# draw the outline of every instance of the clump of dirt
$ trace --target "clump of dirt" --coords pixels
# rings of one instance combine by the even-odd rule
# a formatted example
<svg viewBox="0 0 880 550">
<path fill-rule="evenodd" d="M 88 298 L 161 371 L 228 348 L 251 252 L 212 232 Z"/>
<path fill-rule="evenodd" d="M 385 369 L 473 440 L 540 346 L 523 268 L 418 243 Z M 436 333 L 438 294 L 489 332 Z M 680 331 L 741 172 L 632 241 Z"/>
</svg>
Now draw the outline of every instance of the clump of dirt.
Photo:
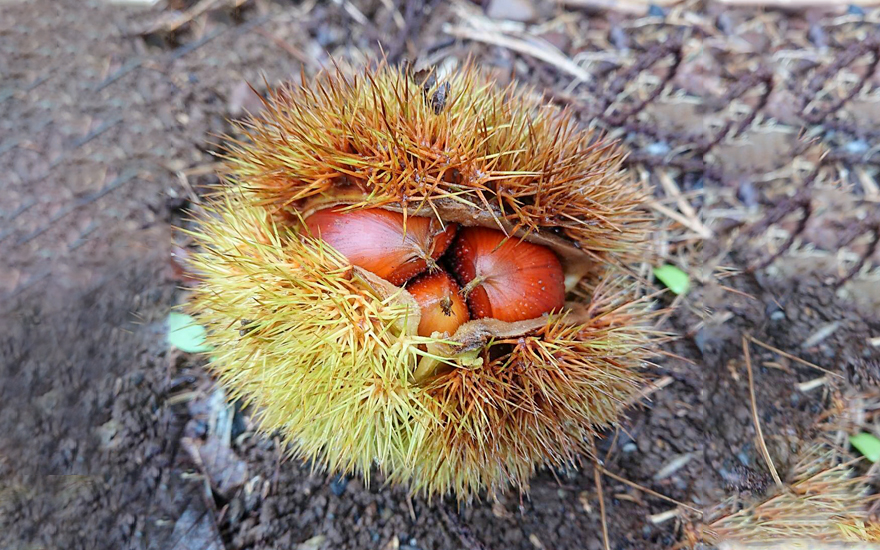
<svg viewBox="0 0 880 550">
<path fill-rule="evenodd" d="M 163 278 L 154 268 L 138 272 L 123 270 L 78 296 L 38 295 L 18 303 L 7 313 L 3 328 L 4 356 L 0 373 L 2 377 L 0 420 L 8 427 L 0 438 L 3 455 L 3 497 L 0 501 L 0 527 L 6 548 L 51 547 L 84 548 L 124 547 L 137 537 L 158 538 L 165 530 L 157 519 L 179 515 L 179 499 L 198 492 L 180 478 L 179 436 L 186 420 L 185 409 L 166 405 L 170 389 L 181 380 L 168 378 L 170 358 L 159 337 L 163 331 L 163 317 L 135 317 L 134 310 L 144 315 L 172 299 L 173 288 L 155 286 Z M 138 308 L 138 298 L 150 301 L 150 309 Z"/>
</svg>

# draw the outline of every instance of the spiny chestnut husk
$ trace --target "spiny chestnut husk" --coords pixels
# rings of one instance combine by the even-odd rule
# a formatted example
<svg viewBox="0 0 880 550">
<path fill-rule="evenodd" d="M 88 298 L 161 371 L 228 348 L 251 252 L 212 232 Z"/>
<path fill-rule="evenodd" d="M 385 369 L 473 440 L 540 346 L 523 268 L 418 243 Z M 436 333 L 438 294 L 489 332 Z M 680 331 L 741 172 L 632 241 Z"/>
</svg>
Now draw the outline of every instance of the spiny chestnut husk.
<svg viewBox="0 0 880 550">
<path fill-rule="evenodd" d="M 194 256 L 193 269 L 202 276 L 190 308 L 207 327 L 213 350 L 211 367 L 234 396 L 254 406 L 264 431 L 282 433 L 293 453 L 335 471 L 370 473 L 372 468 L 427 495 L 454 493 L 465 500 L 485 489 L 525 488 L 536 468 L 574 462 L 588 451 L 598 429 L 616 421 L 640 389 L 641 369 L 650 353 L 651 334 L 645 327 L 650 311 L 625 267 L 641 257 L 649 224 L 642 192 L 621 169 L 622 153 L 614 146 L 579 128 L 568 112 L 540 104 L 530 93 L 511 87 L 500 89 L 482 72 L 468 65 L 448 77 L 420 79 L 402 70 L 382 66 L 359 75 L 325 74 L 300 87 L 284 87 L 271 94 L 262 113 L 241 127 L 245 137 L 229 146 L 226 178 L 194 234 L 203 250 Z M 429 244 L 455 223 L 464 236 L 477 227 L 503 232 L 511 243 L 537 245 L 551 265 L 554 256 L 562 270 L 539 282 L 565 287 L 538 310 L 522 309 L 530 318 L 504 321 L 481 309 L 482 318 L 464 322 L 452 333 L 418 331 L 422 311 L 407 286 L 454 268 L 456 259 Z M 421 265 L 404 273 L 375 273 L 308 229 L 309 217 L 328 210 L 355 213 L 378 209 L 394 213 L 416 242 Z"/>
</svg>

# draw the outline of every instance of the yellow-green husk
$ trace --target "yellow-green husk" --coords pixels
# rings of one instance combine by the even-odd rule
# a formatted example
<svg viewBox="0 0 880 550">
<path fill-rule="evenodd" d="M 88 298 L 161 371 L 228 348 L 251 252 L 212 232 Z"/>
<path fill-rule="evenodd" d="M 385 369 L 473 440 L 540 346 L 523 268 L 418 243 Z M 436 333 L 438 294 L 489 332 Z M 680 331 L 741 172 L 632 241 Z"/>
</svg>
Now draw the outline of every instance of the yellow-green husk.
<svg viewBox="0 0 880 550">
<path fill-rule="evenodd" d="M 464 499 L 484 489 L 524 488 L 537 467 L 570 463 L 586 452 L 597 429 L 615 421 L 640 389 L 640 370 L 648 354 L 647 307 L 625 269 L 642 251 L 647 228 L 642 195 L 621 170 L 622 153 L 579 128 L 568 113 L 545 107 L 515 88 L 498 89 L 484 73 L 469 66 L 429 86 L 398 69 L 383 67 L 352 78 L 338 73 L 318 77 L 313 84 L 276 90 L 262 114 L 241 127 L 246 136 L 229 147 L 227 177 L 193 234 L 202 248 L 191 266 L 201 279 L 191 303 L 215 348 L 210 366 L 233 395 L 255 406 L 263 430 L 281 432 L 292 452 L 334 471 L 370 473 L 375 467 L 384 477 L 430 495 L 453 493 Z M 589 266 L 569 296 L 568 312 L 518 325 L 475 324 L 444 340 L 416 336 L 419 312 L 409 294 L 349 264 L 331 248 L 299 232 L 300 219 L 316 206 L 342 202 L 357 207 L 384 207 L 419 215 L 499 227 L 516 236 L 562 243 L 577 265 Z"/>
</svg>

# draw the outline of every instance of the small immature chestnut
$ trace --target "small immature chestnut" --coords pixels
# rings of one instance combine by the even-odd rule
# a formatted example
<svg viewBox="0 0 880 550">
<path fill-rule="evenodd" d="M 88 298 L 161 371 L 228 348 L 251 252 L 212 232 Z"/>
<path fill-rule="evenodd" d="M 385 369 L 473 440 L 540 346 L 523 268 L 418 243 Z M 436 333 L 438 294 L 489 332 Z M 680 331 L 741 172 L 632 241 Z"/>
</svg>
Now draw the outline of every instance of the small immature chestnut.
<svg viewBox="0 0 880 550">
<path fill-rule="evenodd" d="M 453 335 L 459 326 L 469 320 L 468 308 L 460 292 L 460 288 L 450 275 L 441 270 L 419 276 L 408 284 L 406 288 L 415 299 L 421 309 L 421 318 L 418 328 L 418 335 L 423 336 L 430 336 L 435 332 L 444 333 L 448 336 Z"/>
<path fill-rule="evenodd" d="M 415 216 L 407 216 L 405 223 L 403 214 L 378 208 L 355 210 L 345 210 L 338 208 L 330 208 L 315 212 L 304 221 L 311 235 L 320 238 L 334 248 L 353 264 L 370 271 L 396 285 L 400 285 L 431 267 L 436 268 L 436 260 L 446 251 L 457 230 L 457 224 L 447 224 L 445 228 L 434 218 Z"/>
<path fill-rule="evenodd" d="M 458 237 L 451 250 L 453 272 L 464 286 L 464 292 L 473 318 L 491 318 L 511 322 L 535 318 L 563 307 L 565 298 L 564 275 L 560 261 L 549 248 L 509 237 L 497 230 L 479 227 L 468 227 L 459 232 Z"/>
</svg>

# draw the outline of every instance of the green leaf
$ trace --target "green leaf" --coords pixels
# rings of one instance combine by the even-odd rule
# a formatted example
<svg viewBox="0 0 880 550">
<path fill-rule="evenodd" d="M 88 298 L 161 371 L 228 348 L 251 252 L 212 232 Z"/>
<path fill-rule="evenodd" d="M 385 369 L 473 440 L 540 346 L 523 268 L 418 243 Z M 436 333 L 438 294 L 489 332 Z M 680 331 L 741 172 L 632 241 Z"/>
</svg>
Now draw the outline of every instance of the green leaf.
<svg viewBox="0 0 880 550">
<path fill-rule="evenodd" d="M 662 266 L 657 267 L 653 270 L 655 277 L 659 280 L 672 292 L 677 295 L 685 294 L 689 288 L 689 278 L 687 274 L 676 266 L 667 264 Z"/>
<path fill-rule="evenodd" d="M 212 350 L 211 346 L 205 343 L 206 333 L 206 329 L 197 323 L 194 318 L 188 315 L 176 312 L 169 313 L 167 321 L 168 327 L 167 339 L 168 343 L 187 353 L 198 353 Z"/>
<path fill-rule="evenodd" d="M 863 433 L 865 432 L 849 436 L 850 443 L 864 456 L 872 463 L 876 463 L 880 458 L 880 439 L 869 433 Z"/>
</svg>

